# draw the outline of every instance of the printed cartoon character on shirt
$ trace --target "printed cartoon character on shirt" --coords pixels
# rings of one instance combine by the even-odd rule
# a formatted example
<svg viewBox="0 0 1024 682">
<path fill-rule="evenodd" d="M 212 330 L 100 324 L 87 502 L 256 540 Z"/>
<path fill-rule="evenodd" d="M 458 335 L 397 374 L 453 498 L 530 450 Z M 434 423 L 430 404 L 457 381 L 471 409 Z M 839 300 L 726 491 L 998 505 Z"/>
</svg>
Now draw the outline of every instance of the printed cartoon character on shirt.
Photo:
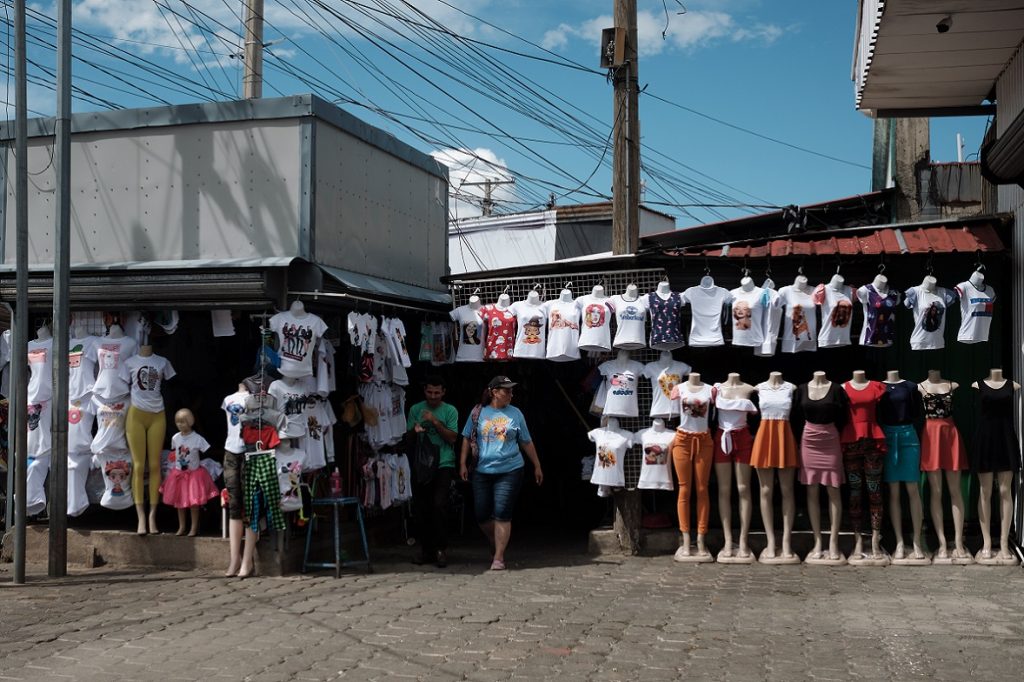
<svg viewBox="0 0 1024 682">
<path fill-rule="evenodd" d="M 313 332 L 311 327 L 294 324 L 285 324 L 281 329 L 282 341 L 281 354 L 290 359 L 298 361 L 302 361 L 308 353 L 310 345 L 313 339 Z"/>
<path fill-rule="evenodd" d="M 573 320 L 568 320 L 562 316 L 560 312 L 556 309 L 551 311 L 549 319 L 549 326 L 552 330 L 561 329 L 578 329 L 579 325 Z"/>
<path fill-rule="evenodd" d="M 708 413 L 710 403 L 708 402 L 697 400 L 689 400 L 684 398 L 681 402 L 681 410 L 684 414 L 698 419 L 706 417 Z"/>
<path fill-rule="evenodd" d="M 139 368 L 136 380 L 136 388 L 142 391 L 155 391 L 159 389 L 161 373 L 157 368 L 147 366 Z"/>
<path fill-rule="evenodd" d="M 930 304 L 924 315 L 922 322 L 923 329 L 928 332 L 934 332 L 939 330 L 942 324 L 945 308 L 937 301 Z"/>
<path fill-rule="evenodd" d="M 478 334 L 479 325 L 475 321 L 471 321 L 462 326 L 463 333 L 462 338 L 462 344 L 467 345 L 480 345 L 480 340 Z"/>
<path fill-rule="evenodd" d="M 602 445 L 598 447 L 597 456 L 598 465 L 602 468 L 607 468 L 614 467 L 616 463 L 616 456 L 613 450 Z"/>
<path fill-rule="evenodd" d="M 502 415 L 498 415 L 490 419 L 484 420 L 480 427 L 480 432 L 484 441 L 489 442 L 497 441 L 503 443 L 506 439 L 507 429 L 512 420 Z"/>
<path fill-rule="evenodd" d="M 593 303 L 586 306 L 584 313 L 584 322 L 588 328 L 596 328 L 604 326 L 606 319 L 606 306 L 603 304 L 595 304 Z"/>
<path fill-rule="evenodd" d="M 227 411 L 231 425 L 234 426 L 239 425 L 240 417 L 245 411 L 245 407 L 244 403 L 231 403 L 227 405 Z"/>
<path fill-rule="evenodd" d="M 837 302 L 831 313 L 830 322 L 834 328 L 845 328 L 850 324 L 853 314 L 853 307 L 851 302 L 845 299 Z"/>
<path fill-rule="evenodd" d="M 29 404 L 27 407 L 27 421 L 28 431 L 35 431 L 39 426 L 40 420 L 43 408 L 43 404 Z"/>
<path fill-rule="evenodd" d="M 192 450 L 185 445 L 179 445 L 176 450 L 172 449 L 168 457 L 168 462 L 172 468 L 177 468 L 181 470 L 188 470 L 188 459 Z"/>
<path fill-rule="evenodd" d="M 634 375 L 623 373 L 613 373 L 608 379 L 610 387 L 612 387 L 612 393 L 616 395 L 630 395 L 634 392 L 632 387 L 635 383 L 636 379 Z"/>
<path fill-rule="evenodd" d="M 68 410 L 68 422 L 72 425 L 77 425 L 82 419 L 81 400 L 70 400 Z"/>
<path fill-rule="evenodd" d="M 791 324 L 792 322 L 792 332 L 795 339 L 800 339 L 801 335 L 806 334 L 806 338 L 811 339 L 808 323 L 805 312 L 802 305 L 797 304 L 793 306 Z"/>
<path fill-rule="evenodd" d="M 131 476 L 131 462 L 127 460 L 119 459 L 108 461 L 104 466 L 104 475 L 111 481 L 112 485 L 110 492 L 111 496 L 122 496 L 125 494 L 124 483 Z"/>
<path fill-rule="evenodd" d="M 291 501 L 298 500 L 300 494 L 299 489 L 301 478 L 302 467 L 300 462 L 295 461 L 282 464 L 278 473 L 287 480 L 288 488 L 282 495 L 282 504 Z"/>
<path fill-rule="evenodd" d="M 308 418 L 307 423 L 307 431 L 311 439 L 317 441 L 321 440 L 321 436 L 322 430 L 320 425 L 316 416 L 311 414 Z"/>
<path fill-rule="evenodd" d="M 84 352 L 84 346 L 81 344 L 77 344 L 69 350 L 68 361 L 69 369 L 75 369 L 81 367 L 81 362 Z"/>
<path fill-rule="evenodd" d="M 660 445 L 652 443 L 648 445 L 644 448 L 644 463 L 650 465 L 659 465 L 667 463 L 668 451 Z"/>
<path fill-rule="evenodd" d="M 678 374 L 663 372 L 658 378 L 659 387 L 666 399 L 671 399 L 671 395 L 672 389 L 682 381 L 682 377 Z"/>
<path fill-rule="evenodd" d="M 307 394 L 296 394 L 286 393 L 285 396 L 283 411 L 286 416 L 301 414 L 307 407 L 312 407 L 315 403 L 315 397 Z"/>
<path fill-rule="evenodd" d="M 524 334 L 523 341 L 524 344 L 535 345 L 541 343 L 541 322 L 540 318 L 532 318 L 523 325 Z"/>
</svg>

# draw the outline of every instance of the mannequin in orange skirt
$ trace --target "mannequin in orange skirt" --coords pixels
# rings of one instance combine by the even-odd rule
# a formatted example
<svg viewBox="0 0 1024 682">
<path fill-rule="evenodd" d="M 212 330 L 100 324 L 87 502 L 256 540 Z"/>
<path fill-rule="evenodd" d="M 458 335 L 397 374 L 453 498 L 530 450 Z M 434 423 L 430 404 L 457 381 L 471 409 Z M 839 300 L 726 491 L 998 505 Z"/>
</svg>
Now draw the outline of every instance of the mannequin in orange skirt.
<svg viewBox="0 0 1024 682">
<path fill-rule="evenodd" d="M 783 380 L 781 373 L 772 371 L 768 380 L 756 385 L 762 414 L 762 420 L 755 439 L 751 456 L 751 465 L 757 472 L 760 488 L 760 506 L 763 523 L 767 537 L 767 546 L 759 558 L 760 562 L 781 563 L 799 563 L 799 558 L 791 549 L 791 534 L 795 516 L 794 483 L 798 461 L 795 441 L 789 422 L 795 386 Z M 773 518 L 773 496 L 776 473 L 778 477 L 783 499 L 783 527 L 781 555 L 777 554 Z"/>
</svg>

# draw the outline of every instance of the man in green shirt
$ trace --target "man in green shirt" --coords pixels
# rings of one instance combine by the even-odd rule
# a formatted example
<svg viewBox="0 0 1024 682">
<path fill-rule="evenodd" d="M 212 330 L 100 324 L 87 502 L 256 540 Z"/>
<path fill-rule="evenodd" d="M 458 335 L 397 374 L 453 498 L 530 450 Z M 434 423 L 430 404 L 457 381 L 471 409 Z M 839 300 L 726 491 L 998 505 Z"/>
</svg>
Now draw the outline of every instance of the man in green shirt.
<svg viewBox="0 0 1024 682">
<path fill-rule="evenodd" d="M 438 567 L 447 566 L 447 513 L 450 487 L 456 472 L 456 459 L 453 446 L 457 439 L 458 415 L 455 407 L 443 401 L 445 390 L 444 380 L 439 376 L 432 375 L 425 378 L 423 385 L 424 400 L 411 406 L 407 422 L 407 428 L 414 443 L 419 433 L 425 433 L 430 441 L 439 447 L 440 453 L 438 468 L 431 481 L 425 484 L 414 482 L 413 493 L 413 505 L 421 551 L 416 564 L 435 562 Z"/>
</svg>

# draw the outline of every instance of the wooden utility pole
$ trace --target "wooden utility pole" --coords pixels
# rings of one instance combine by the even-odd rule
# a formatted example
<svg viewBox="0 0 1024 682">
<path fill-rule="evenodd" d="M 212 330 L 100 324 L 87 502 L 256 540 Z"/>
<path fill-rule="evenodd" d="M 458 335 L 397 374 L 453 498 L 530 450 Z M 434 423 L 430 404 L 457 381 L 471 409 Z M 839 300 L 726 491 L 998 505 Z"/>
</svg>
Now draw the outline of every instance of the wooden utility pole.
<svg viewBox="0 0 1024 682">
<path fill-rule="evenodd" d="M 625 29 L 624 62 L 612 67 L 614 85 L 613 212 L 612 250 L 615 255 L 635 253 L 639 244 L 640 156 L 639 150 L 640 136 L 638 108 L 637 0 L 614 0 L 614 27 Z"/>
<path fill-rule="evenodd" d="M 246 9 L 245 20 L 245 39 L 243 55 L 244 66 L 243 89 L 243 98 L 248 99 L 257 99 L 262 97 L 263 35 L 263 16 L 264 4 L 263 0 L 245 0 Z"/>
</svg>

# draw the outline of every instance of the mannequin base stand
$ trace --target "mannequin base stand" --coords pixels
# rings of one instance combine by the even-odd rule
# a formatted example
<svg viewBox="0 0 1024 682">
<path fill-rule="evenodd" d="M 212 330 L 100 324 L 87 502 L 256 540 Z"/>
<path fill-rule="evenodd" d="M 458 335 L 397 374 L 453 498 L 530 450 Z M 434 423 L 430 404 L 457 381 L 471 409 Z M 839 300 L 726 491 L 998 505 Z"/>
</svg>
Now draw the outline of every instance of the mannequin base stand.
<svg viewBox="0 0 1024 682">
<path fill-rule="evenodd" d="M 801 560 L 798 555 L 795 554 L 790 557 L 786 557 L 780 554 L 773 557 L 766 557 L 763 551 L 758 559 L 758 563 L 766 565 L 793 565 L 800 564 Z"/>
<path fill-rule="evenodd" d="M 896 566 L 923 566 L 930 565 L 934 562 L 930 553 L 925 553 L 925 557 L 917 558 L 909 556 L 899 559 L 895 558 L 891 559 L 891 565 Z"/>
<path fill-rule="evenodd" d="M 891 562 L 890 556 L 883 551 L 882 556 L 874 556 L 870 554 L 864 553 L 858 556 L 851 555 L 847 560 L 849 565 L 857 567 L 882 567 L 889 566 Z"/>
<path fill-rule="evenodd" d="M 974 557 L 969 554 L 959 557 L 955 557 L 951 554 L 945 557 L 933 557 L 932 562 L 933 565 L 952 566 L 958 566 L 971 565 L 975 563 Z"/>
<path fill-rule="evenodd" d="M 726 552 L 724 549 L 718 553 L 716 560 L 718 563 L 727 564 L 753 564 L 755 561 L 755 556 L 748 548 L 748 554 L 744 557 L 739 556 L 738 551 L 738 545 L 732 545 L 731 555 L 725 556 Z"/>
<path fill-rule="evenodd" d="M 997 554 L 994 554 L 990 557 L 986 558 L 982 556 L 983 549 L 979 551 L 975 556 L 975 560 L 979 565 L 994 566 L 1015 566 L 1019 564 L 1017 557 L 1011 555 L 1007 557 L 1001 557 Z"/>
<path fill-rule="evenodd" d="M 686 555 L 682 553 L 683 548 L 681 546 L 673 556 L 673 561 L 680 563 L 713 563 L 715 560 L 714 556 L 709 553 L 703 554 L 699 554 L 694 546 L 690 546 L 690 554 Z"/>
<path fill-rule="evenodd" d="M 836 557 L 831 557 L 826 553 L 822 553 L 822 555 L 817 557 L 808 556 L 804 561 L 805 564 L 810 565 L 834 567 L 843 566 L 847 564 L 847 558 L 841 553 Z"/>
</svg>

